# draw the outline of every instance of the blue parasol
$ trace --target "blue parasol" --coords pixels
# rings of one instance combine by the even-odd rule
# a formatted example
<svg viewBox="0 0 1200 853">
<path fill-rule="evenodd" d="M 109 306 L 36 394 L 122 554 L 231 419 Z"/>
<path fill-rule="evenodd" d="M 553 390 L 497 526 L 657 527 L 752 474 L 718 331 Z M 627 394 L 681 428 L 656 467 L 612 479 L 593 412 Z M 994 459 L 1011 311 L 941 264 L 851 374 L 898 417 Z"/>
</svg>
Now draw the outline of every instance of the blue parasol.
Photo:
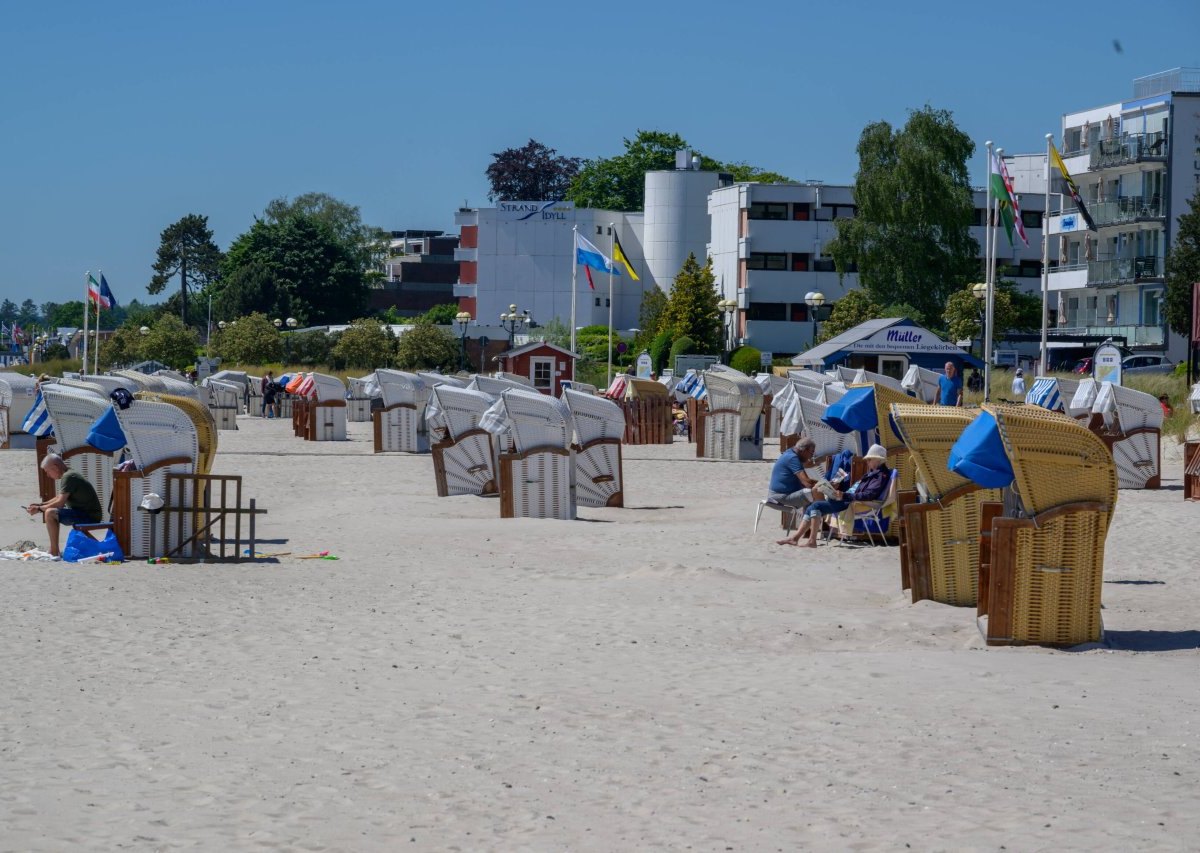
<svg viewBox="0 0 1200 853">
<path fill-rule="evenodd" d="M 990 412 L 984 411 L 966 428 L 951 449 L 948 461 L 949 470 L 969 479 L 984 488 L 1004 488 L 1012 483 L 1015 475 L 1003 444 L 995 418 Z"/>
<path fill-rule="evenodd" d="M 126 438 L 115 413 L 115 409 L 111 407 L 92 424 L 87 437 L 87 443 L 99 450 L 107 452 L 115 452 L 123 449 L 126 445 Z"/>
</svg>

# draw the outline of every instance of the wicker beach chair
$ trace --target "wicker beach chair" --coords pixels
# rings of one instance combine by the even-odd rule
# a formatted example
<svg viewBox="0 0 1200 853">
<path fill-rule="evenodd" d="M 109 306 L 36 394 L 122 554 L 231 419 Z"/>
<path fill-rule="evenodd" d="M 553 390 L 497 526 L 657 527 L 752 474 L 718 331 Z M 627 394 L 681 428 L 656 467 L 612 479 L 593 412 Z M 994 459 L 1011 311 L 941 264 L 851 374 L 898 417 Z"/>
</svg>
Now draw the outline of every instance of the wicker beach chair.
<svg viewBox="0 0 1200 853">
<path fill-rule="evenodd" d="M 497 399 L 505 390 L 518 389 L 530 390 L 528 386 L 500 375 L 492 376 L 479 374 L 472 377 L 467 386 L 470 389 L 480 391 Z"/>
<path fill-rule="evenodd" d="M 309 428 L 309 439 L 315 441 L 347 441 L 346 401 L 345 397 L 346 387 L 337 377 L 312 372 L 312 400 L 308 406 Z"/>
<path fill-rule="evenodd" d="M 1160 487 L 1161 431 L 1164 415 L 1160 402 L 1152 395 L 1104 381 L 1098 392 L 1092 408 L 1092 417 L 1088 427 L 1109 447 L 1117 467 L 1119 488 L 1128 489 L 1155 489 Z"/>
<path fill-rule="evenodd" d="M 8 449 L 10 434 L 10 410 L 13 400 L 13 392 L 10 384 L 0 377 L 0 449 Z"/>
<path fill-rule="evenodd" d="M 1001 500 L 1001 489 L 982 487 L 948 468 L 949 453 L 964 430 L 974 419 L 974 415 L 963 408 L 912 404 L 893 404 L 890 412 L 915 465 L 922 501 L 904 506 L 901 557 L 901 588 L 911 589 L 913 603 L 927 599 L 955 606 L 974 606 L 978 604 L 981 519 L 981 503 Z"/>
<path fill-rule="evenodd" d="M 1091 422 L 1092 409 L 1099 391 L 1099 383 L 1094 379 L 1089 377 L 1079 381 L 1069 403 L 1065 404 L 1064 409 L 1074 418 L 1081 421 L 1085 427 Z"/>
<path fill-rule="evenodd" d="M 939 394 L 939 377 L 943 374 L 917 365 L 911 365 L 900 383 L 902 389 L 913 394 L 915 398 L 923 403 L 933 404 L 938 402 Z"/>
<path fill-rule="evenodd" d="M 440 384 L 447 384 L 455 387 L 462 388 L 466 388 L 469 381 L 458 376 L 451 376 L 436 372 L 428 371 L 418 371 L 416 375 L 423 379 L 430 388 Z"/>
<path fill-rule="evenodd" d="M 374 452 L 397 452 L 420 453 L 429 452 L 430 445 L 426 428 L 425 410 L 429 399 L 431 387 L 424 379 L 414 373 L 383 369 L 378 369 L 375 374 L 384 407 L 374 413 Z"/>
<path fill-rule="evenodd" d="M 761 459 L 763 438 L 763 393 L 758 383 L 744 374 L 721 365 L 715 365 L 704 372 L 704 382 L 707 393 L 707 409 L 700 414 L 699 429 L 694 431 L 697 436 L 697 457 L 733 461 Z"/>
<path fill-rule="evenodd" d="M 37 396 L 37 380 L 33 377 L 18 373 L 4 373 L 3 380 L 12 391 L 12 401 L 9 407 L 9 433 L 10 443 L 14 436 L 25 433 L 23 424 L 36 402 Z"/>
<path fill-rule="evenodd" d="M 207 391 L 208 398 L 206 402 L 212 413 L 218 429 L 225 430 L 237 430 L 237 415 L 240 407 L 239 400 L 244 392 L 244 387 L 234 383 L 209 377 L 203 381 L 203 386 Z"/>
<path fill-rule="evenodd" d="M 533 382 L 527 377 L 523 375 L 500 371 L 494 374 L 494 378 L 504 380 L 525 388 L 530 389 L 534 388 Z"/>
<path fill-rule="evenodd" d="M 180 409 L 188 416 L 196 430 L 198 452 L 195 473 L 207 475 L 211 472 L 219 442 L 218 430 L 212 413 L 207 405 L 194 397 L 140 391 L 135 395 L 135 399 L 173 405 Z"/>
<path fill-rule="evenodd" d="M 237 385 L 242 391 L 238 402 L 248 408 L 253 385 L 257 384 L 252 379 L 249 374 L 243 371 L 231 370 L 221 370 L 213 374 L 208 378 Z M 259 393 L 261 398 L 261 388 Z"/>
<path fill-rule="evenodd" d="M 117 536 L 127 556 L 138 557 L 156 556 L 151 550 L 166 553 L 173 549 L 181 532 L 173 526 L 169 531 L 164 514 L 154 515 L 137 509 L 147 494 L 153 493 L 165 498 L 167 474 L 173 473 L 196 474 L 199 455 L 199 441 L 193 418 L 180 405 L 136 399 L 127 409 L 113 407 L 137 470 L 115 473 L 114 478 L 113 522 Z M 185 516 L 182 533 L 185 540 L 191 535 L 192 521 Z M 150 548 L 152 535 L 156 546 Z"/>
<path fill-rule="evenodd" d="M 369 422 L 373 421 L 372 400 L 381 397 L 378 383 L 375 378 L 375 373 L 362 377 L 348 377 L 347 416 L 347 422 Z"/>
<path fill-rule="evenodd" d="M 425 414 L 428 432 L 433 442 L 431 448 L 438 496 L 493 494 L 497 493 L 495 452 L 491 434 L 480 426 L 480 422 L 496 399 L 476 389 L 460 388 L 447 384 L 440 384 L 431 388 Z"/>
<path fill-rule="evenodd" d="M 589 394 L 593 396 L 599 396 L 599 389 L 595 385 L 575 380 L 562 380 L 559 385 L 564 389 L 574 390 L 579 393 Z M 670 393 L 671 386 L 664 385 L 667 389 Z"/>
<path fill-rule="evenodd" d="M 1117 472 L 1110 453 L 1099 437 L 1067 416 L 1025 405 L 984 406 L 984 413 L 992 417 L 1014 476 L 1013 487 L 1022 517 L 999 517 L 992 522 L 985 595 L 981 595 L 981 627 L 989 645 L 1030 643 L 1056 645 L 1071 645 L 1102 640 L 1101 598 L 1104 544 L 1117 499 Z"/>
<path fill-rule="evenodd" d="M 165 382 L 160 377 L 131 370 L 114 370 L 113 375 L 125 379 L 138 386 L 137 390 L 143 390 L 158 393 L 169 393 Z"/>
<path fill-rule="evenodd" d="M 577 504 L 592 507 L 623 507 L 623 485 L 622 440 L 625 428 L 624 412 L 619 406 L 603 397 L 568 389 L 563 392 L 562 398 L 571 412 L 575 435 L 574 439 L 575 495 Z"/>
<path fill-rule="evenodd" d="M 162 393 L 175 397 L 183 397 L 192 399 L 201 402 L 205 401 L 201 389 L 185 379 L 181 379 L 168 375 L 161 375 L 157 377 L 166 389 Z"/>
<path fill-rule="evenodd" d="M 153 372 L 153 375 L 164 378 L 168 378 L 184 382 L 191 384 L 187 377 L 178 371 L 170 369 L 160 369 Z"/>
<path fill-rule="evenodd" d="M 822 421 L 829 406 L 821 402 L 798 396 L 795 401 L 795 410 L 797 417 L 797 435 L 805 434 L 815 442 L 814 459 L 822 459 L 849 450 L 856 455 L 862 455 L 866 450 L 857 433 L 841 433 Z"/>
<path fill-rule="evenodd" d="M 564 402 L 535 391 L 513 389 L 503 393 L 480 421 L 480 426 L 502 439 L 505 434 L 511 437 L 512 450 L 498 455 L 498 470 L 502 518 L 528 517 L 567 520 L 575 518 L 574 483 L 571 444 L 574 432 L 571 411 Z"/>
<path fill-rule="evenodd" d="M 109 517 L 110 498 L 113 492 L 113 452 L 99 450 L 88 443 L 88 437 L 94 423 L 111 408 L 111 402 L 103 394 L 61 383 L 44 383 L 41 387 L 43 398 L 53 427 L 57 451 L 69 468 L 81 474 L 95 487 L 105 520 Z"/>
</svg>

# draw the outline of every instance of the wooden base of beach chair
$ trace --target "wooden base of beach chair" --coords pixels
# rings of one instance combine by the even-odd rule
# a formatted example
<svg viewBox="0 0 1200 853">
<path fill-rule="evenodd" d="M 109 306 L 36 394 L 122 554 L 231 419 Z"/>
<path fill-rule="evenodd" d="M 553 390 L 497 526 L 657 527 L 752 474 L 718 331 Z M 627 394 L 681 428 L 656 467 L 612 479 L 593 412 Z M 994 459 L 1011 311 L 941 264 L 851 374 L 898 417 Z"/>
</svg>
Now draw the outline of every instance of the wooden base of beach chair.
<svg viewBox="0 0 1200 853">
<path fill-rule="evenodd" d="M 166 553 L 172 544 L 168 534 L 165 517 L 162 513 L 152 514 L 138 509 L 144 497 L 151 492 L 163 496 L 166 492 L 167 475 L 171 473 L 192 474 L 193 461 L 186 457 L 175 457 L 163 460 L 141 471 L 114 472 L 113 483 L 112 520 L 114 531 L 125 555 L 132 558 L 156 557 Z M 191 536 L 191 526 L 184 526 L 184 536 Z"/>
<path fill-rule="evenodd" d="M 1184 488 L 1183 495 L 1185 500 L 1192 501 L 1200 501 L 1200 441 L 1186 441 L 1184 447 Z"/>
<path fill-rule="evenodd" d="M 372 415 L 371 400 L 368 398 L 352 398 L 347 400 L 347 418 L 348 422 L 368 422 L 372 421 Z"/>
<path fill-rule="evenodd" d="M 902 590 L 907 590 L 911 588 L 911 578 L 909 546 L 909 536 L 905 512 L 908 506 L 918 503 L 919 493 L 915 490 L 900 490 L 897 497 L 897 519 L 900 523 L 897 532 L 899 551 Z"/>
<path fill-rule="evenodd" d="M 575 492 L 577 505 L 592 507 L 623 507 L 623 471 L 621 441 L 615 439 L 597 439 L 575 449 Z"/>
<path fill-rule="evenodd" d="M 978 581 L 979 593 L 977 605 L 977 616 L 981 617 L 987 614 L 988 596 L 990 584 L 991 547 L 993 522 L 1004 515 L 1004 506 L 1002 501 L 980 503 L 980 520 Z"/>
<path fill-rule="evenodd" d="M 463 432 L 456 441 L 439 441 L 431 447 L 437 493 L 441 497 L 460 495 L 495 495 L 498 490 L 491 434 L 481 428 Z"/>
<path fill-rule="evenodd" d="M 624 443 L 632 445 L 653 444 L 672 444 L 674 429 L 673 412 L 670 397 L 639 397 L 618 402 L 625 417 Z"/>
<path fill-rule="evenodd" d="M 38 482 L 39 498 L 41 502 L 48 501 L 55 497 L 56 483 L 41 467 L 43 461 L 50 451 L 50 448 L 57 445 L 56 439 L 52 436 L 38 437 L 35 442 L 35 462 Z"/>
<path fill-rule="evenodd" d="M 373 412 L 374 453 L 393 452 L 426 453 L 430 449 L 427 435 L 423 431 L 423 417 L 414 404 L 398 403 Z"/>
<path fill-rule="evenodd" d="M 309 416 L 309 424 L 306 436 L 307 440 L 316 441 L 347 441 L 346 412 L 345 400 L 328 400 L 326 401 L 310 402 L 308 406 Z"/>
<path fill-rule="evenodd" d="M 500 454 L 499 461 L 500 515 L 504 518 L 535 518 L 569 520 L 576 518 L 575 506 L 572 497 L 571 478 L 573 461 L 571 451 L 564 448 L 541 448 L 518 453 Z"/>
<path fill-rule="evenodd" d="M 993 520 L 988 584 L 986 616 L 980 617 L 980 629 L 988 645 L 1034 644 L 1068 646 L 1102 640 L 1101 595 L 1103 579 L 1103 548 L 1111 509 L 1100 503 L 1077 503 L 1061 506 L 1028 519 L 1000 518 Z"/>
<path fill-rule="evenodd" d="M 994 502 L 999 496 L 998 490 L 983 489 L 969 484 L 947 494 L 938 502 L 908 505 L 905 510 L 905 536 L 907 541 L 912 601 L 930 600 L 954 606 L 977 606 L 979 594 L 980 505 L 985 502 Z"/>
</svg>

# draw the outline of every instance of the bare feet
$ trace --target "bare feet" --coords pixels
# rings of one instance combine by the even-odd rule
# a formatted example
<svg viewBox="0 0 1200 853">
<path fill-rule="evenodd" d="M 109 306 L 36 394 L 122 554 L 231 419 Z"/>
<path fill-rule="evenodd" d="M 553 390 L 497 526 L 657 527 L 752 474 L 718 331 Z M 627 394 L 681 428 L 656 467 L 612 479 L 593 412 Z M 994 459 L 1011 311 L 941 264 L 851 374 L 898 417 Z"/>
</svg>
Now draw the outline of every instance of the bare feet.
<svg viewBox="0 0 1200 853">
<path fill-rule="evenodd" d="M 798 543 L 794 540 L 790 538 L 784 538 L 776 542 L 777 545 L 797 545 Z"/>
</svg>

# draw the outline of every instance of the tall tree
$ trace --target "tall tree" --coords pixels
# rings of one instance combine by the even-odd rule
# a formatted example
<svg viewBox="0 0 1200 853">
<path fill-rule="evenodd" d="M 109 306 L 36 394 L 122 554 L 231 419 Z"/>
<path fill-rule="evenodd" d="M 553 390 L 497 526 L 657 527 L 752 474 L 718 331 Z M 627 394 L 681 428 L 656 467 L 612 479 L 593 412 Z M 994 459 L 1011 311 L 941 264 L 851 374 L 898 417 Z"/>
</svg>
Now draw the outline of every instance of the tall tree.
<svg viewBox="0 0 1200 853">
<path fill-rule="evenodd" d="M 860 283 L 879 304 L 907 303 L 921 310 L 922 316 L 916 319 L 927 324 L 936 324 L 950 295 L 959 290 L 977 274 L 979 247 L 969 231 L 974 205 L 966 164 L 974 151 L 973 141 L 955 126 L 950 112 L 927 107 L 911 112 L 906 125 L 898 131 L 882 120 L 864 128 L 858 144 L 859 166 L 854 189 L 857 216 L 836 221 L 837 237 L 828 247 L 840 274 L 856 263 Z"/>
<path fill-rule="evenodd" d="M 32 299 L 25 299 L 20 305 L 16 319 L 19 324 L 23 326 L 27 326 L 38 323 L 41 320 L 37 307 Z"/>
<path fill-rule="evenodd" d="M 0 306 L 0 322 L 10 324 L 18 317 L 18 308 L 16 304 L 9 299 L 4 299 Z"/>
<path fill-rule="evenodd" d="M 526 145 L 519 148 L 510 148 L 493 154 L 493 159 L 485 173 L 490 185 L 488 197 L 492 202 L 502 199 L 517 200 L 539 200 L 556 201 L 564 198 L 583 162 L 581 158 L 561 156 L 555 150 L 531 138 Z"/>
<path fill-rule="evenodd" d="M 943 315 L 951 341 L 965 339 L 970 340 L 982 335 L 983 325 L 980 316 L 982 310 L 981 301 L 976 298 L 970 286 L 953 293 L 947 301 Z M 1017 313 L 1012 300 L 1012 292 L 997 286 L 994 298 L 994 339 L 999 340 L 1003 339 L 1004 332 L 1016 325 Z M 1040 327 L 1040 312 L 1038 320 Z"/>
<path fill-rule="evenodd" d="M 157 319 L 142 338 L 138 353 L 143 359 L 155 359 L 177 370 L 194 364 L 199 343 L 199 338 L 195 330 L 184 325 L 181 319 L 171 314 L 164 314 Z"/>
<path fill-rule="evenodd" d="M 671 332 L 673 340 L 686 336 L 694 341 L 697 353 L 719 353 L 722 348 L 722 318 L 718 307 L 719 297 L 710 259 L 704 266 L 699 265 L 694 255 L 691 252 L 675 278 L 667 304 L 660 318 L 661 330 Z"/>
<path fill-rule="evenodd" d="M 850 291 L 834 303 L 829 318 L 820 324 L 818 342 L 828 340 L 868 320 L 883 317 L 883 308 L 873 299 L 869 293 L 861 289 L 856 289 Z"/>
<path fill-rule="evenodd" d="M 217 274 L 222 257 L 220 250 L 213 241 L 213 234 L 207 223 L 207 217 L 194 214 L 188 214 L 162 231 L 156 262 L 153 267 L 155 274 L 147 288 L 150 294 L 160 294 L 178 272 L 180 285 L 179 292 L 180 297 L 179 308 L 182 321 L 187 325 L 189 291 L 206 288 Z"/>
<path fill-rule="evenodd" d="M 1174 246 L 1167 253 L 1165 267 L 1166 289 L 1166 321 L 1173 330 L 1186 338 L 1191 335 L 1193 283 L 1200 282 L 1200 190 L 1189 201 L 1189 212 L 1179 217 L 1177 234 Z"/>
<path fill-rule="evenodd" d="M 390 328 L 382 326 L 376 319 L 359 319 L 354 320 L 348 329 L 343 330 L 337 342 L 332 348 L 331 354 L 336 364 L 349 368 L 372 369 L 391 366 L 394 362 L 396 345 L 396 340 Z"/>
<path fill-rule="evenodd" d="M 304 217 L 326 226 L 336 242 L 341 243 L 349 254 L 355 258 L 368 284 L 374 284 L 383 278 L 382 264 L 389 252 L 389 235 L 380 228 L 364 224 L 358 207 L 321 192 L 309 192 L 290 200 L 285 197 L 272 200 L 264 211 L 264 219 L 270 224 L 282 224 L 295 217 Z"/>
</svg>

